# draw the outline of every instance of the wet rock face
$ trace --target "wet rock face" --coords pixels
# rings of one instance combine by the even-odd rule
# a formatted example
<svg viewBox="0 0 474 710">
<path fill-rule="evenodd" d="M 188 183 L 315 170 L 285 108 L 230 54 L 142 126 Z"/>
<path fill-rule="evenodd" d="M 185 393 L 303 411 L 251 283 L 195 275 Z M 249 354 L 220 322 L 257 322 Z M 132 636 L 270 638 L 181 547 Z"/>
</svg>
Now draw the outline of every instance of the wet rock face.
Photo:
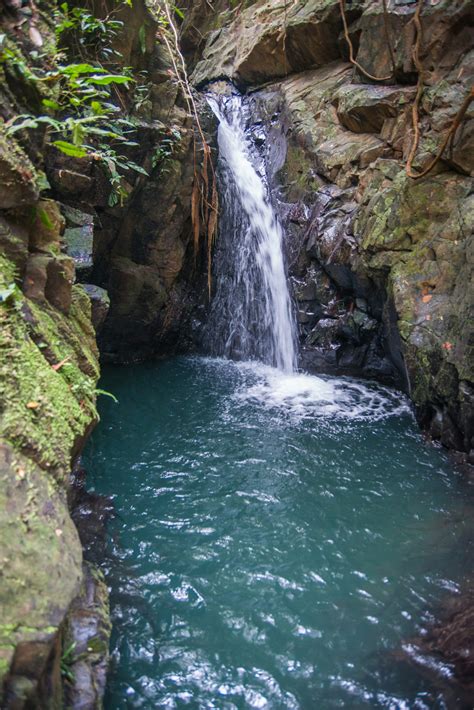
<svg viewBox="0 0 474 710">
<path fill-rule="evenodd" d="M 63 681 L 60 670 L 62 624 L 71 603 L 79 591 L 82 577 L 82 548 L 66 502 L 66 492 L 69 469 L 96 421 L 95 388 L 98 377 L 98 353 L 92 326 L 90 300 L 80 286 L 74 284 L 74 265 L 72 259 L 61 252 L 61 231 L 63 226 L 58 204 L 51 200 L 36 200 L 26 185 L 24 193 L 17 195 L 17 204 L 1 214 L 3 251 L 0 260 L 0 332 L 0 537 L 2 541 L 0 652 L 0 704 L 2 708 L 61 707 L 63 700 Z"/>
<path fill-rule="evenodd" d="M 287 235 L 286 244 L 290 280 L 292 284 L 300 342 L 300 366 L 309 371 L 364 376 L 403 386 L 405 382 L 398 332 L 393 326 L 393 306 L 388 299 L 384 276 L 353 271 L 351 259 L 356 242 L 352 225 L 358 206 L 351 188 L 343 189 L 322 179 L 316 168 L 309 168 L 310 162 L 287 138 L 293 135 L 292 120 L 280 86 L 254 94 L 250 102 L 248 134 L 266 161 L 272 195 Z M 308 188 L 299 176 L 308 168 Z M 340 66 L 335 66 L 336 82 L 340 80 Z M 294 169 L 297 173 L 295 182 L 288 177 Z M 331 76 L 325 71 L 321 75 L 326 81 Z M 314 79 L 315 74 L 311 73 L 307 84 Z M 261 141 L 261 135 L 269 137 L 266 141 Z M 346 74 L 343 64 L 342 77 Z"/>
<path fill-rule="evenodd" d="M 39 176 L 22 145 L 2 134 L 0 138 L 0 320 L 0 578 L 0 706 L 7 709 L 64 707 L 64 697 L 61 667 L 63 626 L 71 604 L 80 591 L 82 582 L 82 547 L 67 505 L 68 477 L 72 461 L 76 458 L 97 419 L 95 389 L 99 375 L 98 352 L 91 320 L 91 302 L 82 287 L 75 283 L 75 262 L 65 251 L 64 236 L 65 220 L 58 200 L 40 197 Z M 3 84 L 0 89 L 0 106 L 4 109 L 8 91 Z"/>
<path fill-rule="evenodd" d="M 270 1 L 258 2 L 248 9 L 238 14 L 228 26 L 210 33 L 201 60 L 198 64 L 193 75 L 193 82 L 199 86 L 214 78 L 224 77 L 232 79 L 242 86 L 257 85 L 274 78 L 315 66 L 319 66 L 339 57 L 338 37 L 340 20 L 337 3 L 330 0 L 316 0 L 295 4 L 286 12 L 285 3 Z"/>
<path fill-rule="evenodd" d="M 0 631 L 0 672 L 3 680 L 7 670 L 3 693 L 2 707 L 8 708 L 25 707 L 30 697 L 38 697 L 40 684 L 49 676 L 51 698 L 59 702 L 61 695 L 61 679 L 59 674 L 48 672 L 58 630 L 69 605 L 80 589 L 82 550 L 76 530 L 70 518 L 64 497 L 38 466 L 6 444 L 0 448 L 0 471 L 1 493 L 0 532 L 2 540 L 2 580 L 0 596 L 2 619 Z"/>
<path fill-rule="evenodd" d="M 108 663 L 111 626 L 109 611 L 108 590 L 102 573 L 90 563 L 83 563 L 83 580 L 80 592 L 74 599 L 68 614 L 63 644 L 67 654 L 63 661 L 63 673 L 74 682 L 67 682 L 66 676 L 64 705 L 72 710 L 89 710 L 102 708 L 102 699 L 105 691 Z"/>
<path fill-rule="evenodd" d="M 413 137 L 411 109 L 418 75 L 413 62 L 414 4 L 388 3 L 387 26 L 379 2 L 347 3 L 349 30 L 357 59 L 369 73 L 382 76 L 393 72 L 386 30 L 393 46 L 394 70 L 391 81 L 373 83 L 347 62 L 347 52 L 337 0 L 296 4 L 286 13 L 279 2 L 257 2 L 212 34 L 193 75 L 198 86 L 208 80 L 226 77 L 245 87 L 289 75 L 254 94 L 249 130 L 269 166 L 273 199 L 286 229 L 289 270 L 293 285 L 300 334 L 302 366 L 318 371 L 360 374 L 396 383 L 410 391 L 423 425 L 446 446 L 467 452 L 474 448 L 472 344 L 472 236 L 474 222 L 471 173 L 474 169 L 472 148 L 473 114 L 470 108 L 451 148 L 430 175 L 417 181 L 407 176 L 404 168 Z M 419 112 L 421 139 L 414 166 L 419 172 L 435 154 L 472 84 L 472 9 L 467 2 L 440 2 L 425 3 L 422 13 L 423 37 L 420 47 L 425 86 Z M 257 138 L 262 123 L 266 125 L 267 144 Z M 330 45 L 317 48 L 320 28 Z M 332 29 L 330 41 L 325 33 L 329 25 Z"/>
<path fill-rule="evenodd" d="M 182 107 L 178 87 L 168 79 L 171 63 L 165 47 L 156 44 L 149 58 L 149 73 L 153 86 L 146 114 L 141 119 L 139 156 L 134 159 L 146 168 L 149 177 L 139 176 L 126 203 L 112 207 L 104 206 L 97 201 L 91 203 L 94 213 L 93 268 L 79 271 L 80 278 L 105 290 L 110 303 L 106 317 L 101 324 L 98 334 L 100 349 L 104 360 L 115 362 L 128 362 L 195 348 L 190 323 L 205 284 L 205 260 L 200 252 L 195 259 L 193 247 L 193 230 L 191 222 L 191 197 L 195 170 L 192 121 Z M 65 239 L 73 250 L 78 232 L 66 228 Z M 211 113 L 203 110 L 202 125 L 206 128 Z M 197 167 L 202 157 L 202 149 L 197 145 Z"/>
</svg>

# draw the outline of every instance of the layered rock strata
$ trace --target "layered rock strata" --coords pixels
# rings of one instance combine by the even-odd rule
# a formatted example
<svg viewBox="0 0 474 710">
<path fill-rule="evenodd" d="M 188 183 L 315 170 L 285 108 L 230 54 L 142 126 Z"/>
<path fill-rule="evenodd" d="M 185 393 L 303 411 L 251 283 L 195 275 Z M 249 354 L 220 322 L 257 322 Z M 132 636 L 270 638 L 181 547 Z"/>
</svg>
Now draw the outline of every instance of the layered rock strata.
<svg viewBox="0 0 474 710">
<path fill-rule="evenodd" d="M 349 62 L 338 0 L 314 0 L 304 3 L 258 2 L 232 17 L 229 24 L 212 30 L 192 78 L 198 88 L 223 77 L 251 93 L 253 105 L 248 127 L 250 136 L 264 123 L 269 139 L 261 148 L 270 170 L 273 196 L 287 231 L 287 248 L 297 307 L 303 366 L 316 371 L 363 375 L 397 383 L 409 391 L 423 425 L 447 447 L 463 451 L 473 459 L 473 341 L 472 310 L 473 228 L 473 110 L 469 108 L 451 146 L 430 174 L 418 181 L 408 176 L 404 168 L 413 141 L 412 110 L 419 76 L 412 57 L 415 40 L 414 4 L 390 2 L 385 21 L 381 2 L 347 3 L 347 20 L 357 62 L 370 74 L 387 78 L 374 83 Z M 472 3 L 442 1 L 423 4 L 421 18 L 423 31 L 420 48 L 424 87 L 419 112 L 421 141 L 413 169 L 420 171 L 437 151 L 473 83 Z M 390 44 L 395 58 L 392 69 Z"/>
</svg>

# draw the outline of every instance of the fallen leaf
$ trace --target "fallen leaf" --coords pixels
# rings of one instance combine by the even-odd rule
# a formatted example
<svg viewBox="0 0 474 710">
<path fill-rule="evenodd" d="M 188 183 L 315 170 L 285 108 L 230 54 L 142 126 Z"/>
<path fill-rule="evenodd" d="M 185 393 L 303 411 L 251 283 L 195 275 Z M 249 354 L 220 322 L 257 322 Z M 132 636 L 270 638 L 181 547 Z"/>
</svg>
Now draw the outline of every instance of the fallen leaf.
<svg viewBox="0 0 474 710">
<path fill-rule="evenodd" d="M 432 298 L 432 295 L 428 294 L 423 296 L 422 300 L 424 303 L 428 303 Z"/>
<path fill-rule="evenodd" d="M 38 402 L 34 401 L 31 401 L 27 403 L 26 406 L 28 409 L 34 410 L 40 407 L 40 405 Z"/>
<path fill-rule="evenodd" d="M 56 371 L 57 371 L 65 364 L 71 359 L 71 356 L 69 355 L 61 361 L 59 363 L 52 365 L 52 369 Z"/>
</svg>

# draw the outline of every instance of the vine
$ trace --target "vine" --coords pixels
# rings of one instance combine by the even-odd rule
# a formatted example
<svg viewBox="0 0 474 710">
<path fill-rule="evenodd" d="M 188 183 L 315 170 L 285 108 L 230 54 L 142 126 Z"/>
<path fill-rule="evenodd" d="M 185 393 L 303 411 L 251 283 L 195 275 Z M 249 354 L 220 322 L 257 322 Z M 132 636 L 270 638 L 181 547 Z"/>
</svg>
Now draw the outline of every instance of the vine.
<svg viewBox="0 0 474 710">
<path fill-rule="evenodd" d="M 420 125 L 419 115 L 421 102 L 424 91 L 424 78 L 425 72 L 420 56 L 420 51 L 422 39 L 422 29 L 421 16 L 424 0 L 418 0 L 414 15 L 412 19 L 415 29 L 415 39 L 412 51 L 413 62 L 418 73 L 417 88 L 411 111 L 412 118 L 413 138 L 406 163 L 406 172 L 409 177 L 416 180 L 426 176 L 432 171 L 442 158 L 447 148 L 452 150 L 453 144 L 460 125 L 464 119 L 470 105 L 474 100 L 474 86 L 469 90 L 445 135 L 437 152 L 425 168 L 419 172 L 413 169 L 413 165 L 418 149 L 420 141 Z M 396 65 L 394 51 L 389 32 L 387 0 L 382 0 L 384 23 L 384 30 L 392 66 L 392 74 L 382 77 L 378 77 L 371 74 L 355 59 L 353 45 L 350 37 L 346 14 L 346 0 L 339 0 L 340 11 L 343 24 L 344 36 L 349 49 L 349 61 L 365 76 L 374 81 L 387 81 L 395 76 Z"/>
<path fill-rule="evenodd" d="M 382 0 L 383 7 L 384 29 L 390 54 L 392 66 L 392 73 L 386 76 L 378 77 L 371 74 L 355 59 L 352 41 L 350 37 L 346 13 L 346 0 L 339 0 L 340 12 L 343 25 L 344 36 L 349 50 L 349 60 L 363 75 L 372 80 L 383 82 L 388 81 L 395 76 L 395 59 L 388 26 L 388 13 L 386 0 Z"/>
<path fill-rule="evenodd" d="M 191 217 L 193 229 L 194 256 L 196 261 L 199 250 L 202 224 L 205 228 L 206 238 L 208 294 L 210 299 L 212 286 L 212 251 L 217 231 L 219 206 L 216 176 L 211 156 L 211 149 L 207 141 L 200 121 L 199 114 L 187 73 L 186 64 L 180 48 L 179 37 L 168 3 L 164 0 L 163 5 L 166 22 L 162 24 L 161 38 L 167 47 L 177 81 L 187 105 L 189 114 L 193 119 L 194 128 L 193 142 L 194 177 L 191 204 Z M 198 165 L 197 155 L 198 147 L 198 138 L 203 152 L 202 165 Z M 171 42 L 167 32 L 168 27 L 171 31 Z"/>
<path fill-rule="evenodd" d="M 424 0 L 418 0 L 413 22 L 415 27 L 416 37 L 412 53 L 414 63 L 418 73 L 417 92 L 412 107 L 412 123 L 414 135 L 411 147 L 406 164 L 406 172 L 409 177 L 413 179 L 419 179 L 428 175 L 434 168 L 442 158 L 446 148 L 452 149 L 453 143 L 457 132 L 471 103 L 474 99 L 474 85 L 470 89 L 446 134 L 435 156 L 421 172 L 415 172 L 413 169 L 413 163 L 420 143 L 419 109 L 424 90 L 424 68 L 420 58 L 420 50 L 422 39 L 422 33 L 421 14 Z"/>
</svg>

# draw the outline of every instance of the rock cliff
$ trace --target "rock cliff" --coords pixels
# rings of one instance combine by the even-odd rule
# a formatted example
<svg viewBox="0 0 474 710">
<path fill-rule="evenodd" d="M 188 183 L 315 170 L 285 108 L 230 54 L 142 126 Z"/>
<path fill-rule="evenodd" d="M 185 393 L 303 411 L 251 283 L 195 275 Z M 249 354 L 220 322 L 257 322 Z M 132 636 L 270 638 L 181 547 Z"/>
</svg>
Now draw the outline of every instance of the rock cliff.
<svg viewBox="0 0 474 710">
<path fill-rule="evenodd" d="M 274 200 L 286 228 L 290 271 L 298 310 L 302 366 L 318 371 L 359 374 L 399 383 L 410 392 L 422 424 L 447 447 L 470 453 L 473 446 L 473 381 L 472 279 L 473 183 L 473 110 L 468 109 L 450 147 L 428 176 L 414 180 L 404 169 L 413 141 L 413 107 L 417 90 L 422 91 L 418 114 L 421 139 L 412 170 L 420 172 L 437 151 L 465 99 L 470 95 L 473 79 L 472 25 L 474 21 L 472 2 L 421 2 L 418 66 L 412 54 L 416 44 L 415 3 L 389 2 L 385 16 L 381 1 L 347 3 L 346 18 L 355 64 L 350 62 L 339 0 L 313 0 L 304 3 L 258 2 L 230 16 L 223 26 L 212 28 L 192 78 L 198 88 L 218 79 L 227 79 L 249 94 L 253 105 L 248 127 L 250 136 L 264 123 L 270 138 L 261 151 L 266 152 Z M 367 78 L 367 74 L 384 78 L 381 82 Z"/>
</svg>

